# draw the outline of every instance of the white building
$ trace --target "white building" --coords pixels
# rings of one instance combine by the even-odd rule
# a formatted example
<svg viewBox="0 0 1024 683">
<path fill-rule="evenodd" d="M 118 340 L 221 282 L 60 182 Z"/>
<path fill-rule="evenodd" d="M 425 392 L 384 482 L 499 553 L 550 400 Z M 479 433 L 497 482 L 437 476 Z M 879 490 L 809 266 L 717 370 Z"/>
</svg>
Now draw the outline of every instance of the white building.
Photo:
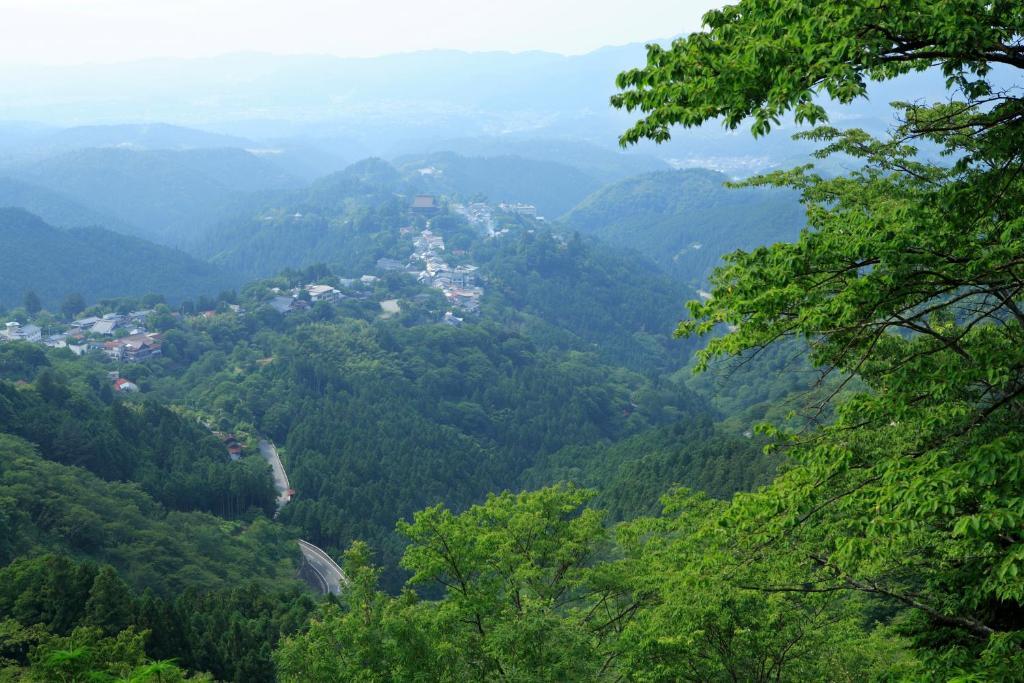
<svg viewBox="0 0 1024 683">
<path fill-rule="evenodd" d="M 42 338 L 42 331 L 40 327 L 30 324 L 23 326 L 16 321 L 11 321 L 6 323 L 4 329 L 0 334 L 5 341 L 18 341 L 39 342 Z"/>
<path fill-rule="evenodd" d="M 332 303 L 340 301 L 343 296 L 341 292 L 333 287 L 326 285 L 306 285 L 305 290 L 310 294 L 310 300 L 315 303 L 321 301 Z"/>
</svg>

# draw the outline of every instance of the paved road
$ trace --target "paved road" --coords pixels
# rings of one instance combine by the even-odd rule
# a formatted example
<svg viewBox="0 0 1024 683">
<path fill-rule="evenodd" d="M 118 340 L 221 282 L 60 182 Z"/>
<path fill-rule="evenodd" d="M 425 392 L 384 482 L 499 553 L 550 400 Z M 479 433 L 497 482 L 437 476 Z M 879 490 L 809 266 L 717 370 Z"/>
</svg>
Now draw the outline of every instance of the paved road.
<svg viewBox="0 0 1024 683">
<path fill-rule="evenodd" d="M 313 570 L 323 593 L 339 594 L 343 586 L 347 586 L 349 581 L 342 570 L 330 556 L 318 547 L 304 540 L 299 540 L 298 543 L 301 551 L 309 567 Z"/>
<path fill-rule="evenodd" d="M 291 487 L 286 473 L 276 448 L 273 443 L 262 439 L 259 443 L 259 449 L 262 456 L 271 466 L 275 489 L 278 493 L 277 502 L 277 512 L 290 500 L 289 491 Z"/>
<path fill-rule="evenodd" d="M 340 567 L 328 554 L 318 547 L 304 540 L 297 540 L 307 566 L 311 571 L 307 573 L 307 577 L 311 576 L 322 594 L 332 593 L 339 594 L 343 586 L 348 586 L 349 580 Z M 259 442 L 260 453 L 271 466 L 275 488 L 278 493 L 277 504 L 278 513 L 290 500 L 290 484 L 276 448 L 274 444 L 264 439 Z"/>
</svg>

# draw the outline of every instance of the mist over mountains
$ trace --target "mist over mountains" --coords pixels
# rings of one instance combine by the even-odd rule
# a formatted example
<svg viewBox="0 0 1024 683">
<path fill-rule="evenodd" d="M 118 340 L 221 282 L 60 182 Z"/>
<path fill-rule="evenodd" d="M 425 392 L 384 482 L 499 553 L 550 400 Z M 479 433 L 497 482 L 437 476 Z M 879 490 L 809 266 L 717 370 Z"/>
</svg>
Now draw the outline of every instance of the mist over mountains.
<svg viewBox="0 0 1024 683">
<path fill-rule="evenodd" d="M 362 59 L 246 53 L 199 59 L 159 59 L 132 63 L 10 69 L 0 73 L 0 89 L 7 105 L 0 121 L 0 206 L 20 206 L 58 227 L 98 226 L 209 258 L 243 261 L 239 272 L 265 272 L 244 262 L 248 242 L 269 239 L 264 225 L 250 234 L 242 228 L 277 208 L 300 206 L 305 189 L 363 159 L 376 156 L 394 165 L 408 181 L 389 192 L 423 192 L 535 204 L 543 216 L 555 220 L 609 184 L 673 168 L 707 168 L 734 177 L 806 161 L 813 146 L 789 140 L 794 127 L 787 125 L 760 140 L 710 124 L 676 133 L 672 143 L 621 149 L 616 144 L 631 115 L 609 108 L 616 72 L 644 63 L 645 46 L 635 43 L 575 56 L 541 53 L 431 51 Z M 871 99 L 834 112 L 840 119 L 880 131 L 892 117 L 886 106 L 912 83 L 915 93 L 941 93 L 941 77 L 926 73 L 873 87 Z M 658 259 L 647 236 L 624 242 Z M 611 227 L 576 223 L 571 227 L 600 235 Z M 715 257 L 709 252 L 701 271 L 705 273 Z M 610 212 L 624 213 L 621 203 Z M 281 264 L 275 255 L 266 264 Z"/>
<path fill-rule="evenodd" d="M 645 63 L 645 46 L 630 43 L 573 57 L 539 51 L 472 53 L 442 50 L 363 58 L 320 56 L 282 56 L 248 53 L 201 59 L 158 59 L 119 64 L 25 68 L 0 72 L 0 93 L 4 93 L 6 124 L 0 121 L 0 158 L 44 153 L 81 146 L 125 146 L 144 149 L 235 147 L 279 157 L 310 155 L 305 167 L 320 175 L 367 156 L 393 157 L 410 153 L 463 150 L 468 145 L 480 151 L 508 145 L 533 145 L 537 139 L 583 141 L 613 150 L 631 115 L 611 109 L 607 101 L 615 91 L 614 74 Z M 714 124 L 691 130 L 679 130 L 667 145 L 643 144 L 633 151 L 653 155 L 677 165 L 708 167 L 740 176 L 799 158 L 812 147 L 791 142 L 792 125 L 756 141 L 744 132 L 731 133 Z M 938 98 L 942 93 L 942 76 L 929 72 L 872 87 L 872 98 L 844 108 L 828 106 L 843 122 L 883 130 L 892 118 L 887 104 L 909 90 Z"/>
</svg>

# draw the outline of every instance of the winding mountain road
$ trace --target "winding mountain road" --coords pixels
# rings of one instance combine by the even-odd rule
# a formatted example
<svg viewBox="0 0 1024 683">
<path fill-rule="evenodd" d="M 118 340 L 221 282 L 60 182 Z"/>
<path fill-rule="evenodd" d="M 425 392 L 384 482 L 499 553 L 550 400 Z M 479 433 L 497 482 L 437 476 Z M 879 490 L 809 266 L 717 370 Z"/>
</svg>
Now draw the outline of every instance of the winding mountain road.
<svg viewBox="0 0 1024 683">
<path fill-rule="evenodd" d="M 304 566 L 300 573 L 310 586 L 318 590 L 323 594 L 339 594 L 344 586 L 349 585 L 349 580 L 340 567 L 325 551 L 305 540 L 299 540 L 298 543 L 304 559 Z M 266 439 L 261 439 L 259 446 L 261 455 L 271 467 L 275 489 L 277 493 L 277 513 L 291 500 L 292 491 L 286 472 L 275 445 Z"/>
<path fill-rule="evenodd" d="M 348 586 L 349 580 L 343 571 L 329 555 L 318 547 L 303 540 L 299 540 L 298 543 L 306 562 L 307 567 L 311 570 L 314 577 L 319 586 L 321 593 L 339 594 L 344 586 Z"/>
<path fill-rule="evenodd" d="M 291 495 L 291 487 L 286 473 L 276 448 L 274 444 L 262 438 L 259 443 L 259 448 L 261 455 L 268 463 L 271 466 L 275 489 L 278 494 L 276 502 L 277 504 L 277 512 L 280 512 L 281 508 L 290 501 Z"/>
</svg>

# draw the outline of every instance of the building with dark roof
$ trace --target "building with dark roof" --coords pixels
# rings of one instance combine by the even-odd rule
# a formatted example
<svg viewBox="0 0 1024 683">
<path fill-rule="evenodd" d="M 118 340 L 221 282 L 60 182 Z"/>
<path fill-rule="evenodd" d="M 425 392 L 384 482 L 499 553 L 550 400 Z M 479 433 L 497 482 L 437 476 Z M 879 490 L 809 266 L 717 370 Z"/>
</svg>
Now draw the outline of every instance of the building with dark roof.
<svg viewBox="0 0 1024 683">
<path fill-rule="evenodd" d="M 437 213 L 440 208 L 433 195 L 416 195 L 413 200 L 411 207 L 411 211 L 423 215 L 433 215 Z"/>
</svg>

